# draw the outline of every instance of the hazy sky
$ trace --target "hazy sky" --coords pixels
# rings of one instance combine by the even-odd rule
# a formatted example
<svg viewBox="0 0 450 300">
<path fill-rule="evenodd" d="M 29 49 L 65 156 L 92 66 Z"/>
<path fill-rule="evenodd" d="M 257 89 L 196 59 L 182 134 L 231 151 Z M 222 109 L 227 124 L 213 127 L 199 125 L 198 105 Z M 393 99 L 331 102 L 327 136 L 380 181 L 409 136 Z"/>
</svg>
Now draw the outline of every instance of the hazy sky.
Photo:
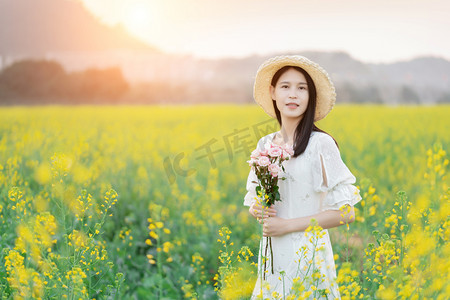
<svg viewBox="0 0 450 300">
<path fill-rule="evenodd" d="M 397 60 L 404 60 L 423 55 L 433 55 L 450 59 L 450 0 L 378 0 L 374 1 L 354 0 L 230 0 L 223 1 L 207 0 L 82 0 L 89 9 L 104 22 L 110 24 L 122 23 L 135 35 L 148 43 L 168 52 L 190 53 L 201 57 L 240 56 L 288 51 L 321 50 L 326 51 L 343 50 L 358 59 L 369 62 L 389 62 Z"/>
</svg>

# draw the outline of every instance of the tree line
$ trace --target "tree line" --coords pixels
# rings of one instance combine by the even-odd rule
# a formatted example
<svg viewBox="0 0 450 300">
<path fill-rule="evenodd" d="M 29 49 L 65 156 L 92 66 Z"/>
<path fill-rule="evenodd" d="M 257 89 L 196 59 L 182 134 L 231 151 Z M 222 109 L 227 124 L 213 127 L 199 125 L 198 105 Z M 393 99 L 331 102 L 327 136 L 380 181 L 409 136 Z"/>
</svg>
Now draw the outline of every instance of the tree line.
<svg viewBox="0 0 450 300">
<path fill-rule="evenodd" d="M 119 67 L 100 69 L 91 68 L 83 71 L 75 72 L 67 72 L 57 61 L 41 60 L 24 60 L 13 63 L 0 73 L 0 105 L 64 104 L 146 104 L 215 103 L 254 103 L 252 95 L 252 82 L 240 80 L 230 81 L 229 74 L 220 73 L 208 81 L 200 81 L 196 78 L 180 80 L 156 79 L 150 82 L 143 82 L 130 85 L 124 77 Z M 419 94 L 417 90 L 407 85 L 400 86 L 358 85 L 348 81 L 336 82 L 336 89 L 339 103 L 413 104 L 430 103 L 450 103 L 450 93 L 423 89 L 426 93 Z"/>
<path fill-rule="evenodd" d="M 122 97 L 125 92 L 129 90 L 129 85 L 123 76 L 120 68 L 115 67 L 103 69 L 97 69 L 93 68 L 78 72 L 66 72 L 58 62 L 46 60 L 24 60 L 13 63 L 0 73 L 0 103 L 5 104 L 21 104 L 50 103 L 77 104 L 103 102 L 113 103 Z"/>
</svg>

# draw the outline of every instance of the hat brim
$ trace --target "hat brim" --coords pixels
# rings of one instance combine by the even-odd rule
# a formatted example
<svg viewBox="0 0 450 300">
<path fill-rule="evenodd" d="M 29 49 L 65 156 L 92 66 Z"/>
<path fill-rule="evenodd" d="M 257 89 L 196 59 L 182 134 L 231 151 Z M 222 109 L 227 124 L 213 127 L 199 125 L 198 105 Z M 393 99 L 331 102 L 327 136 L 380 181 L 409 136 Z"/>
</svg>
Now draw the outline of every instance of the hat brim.
<svg viewBox="0 0 450 300">
<path fill-rule="evenodd" d="M 316 109 L 314 121 L 322 120 L 332 109 L 336 100 L 336 95 L 335 88 L 327 72 L 317 64 L 302 56 L 298 55 L 293 55 L 291 56 L 280 56 L 274 57 L 264 62 L 258 69 L 255 80 L 253 93 L 254 99 L 263 109 L 267 114 L 276 119 L 276 116 L 270 92 L 270 87 L 273 76 L 278 70 L 285 66 L 297 66 L 302 68 L 309 74 L 313 81 L 316 88 L 317 95 L 316 104 Z"/>
</svg>

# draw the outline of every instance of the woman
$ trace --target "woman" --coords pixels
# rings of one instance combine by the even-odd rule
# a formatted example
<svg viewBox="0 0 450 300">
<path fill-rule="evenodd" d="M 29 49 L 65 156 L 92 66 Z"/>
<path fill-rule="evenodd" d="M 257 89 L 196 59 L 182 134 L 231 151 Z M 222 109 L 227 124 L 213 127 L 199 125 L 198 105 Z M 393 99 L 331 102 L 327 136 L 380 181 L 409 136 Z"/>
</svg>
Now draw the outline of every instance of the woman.
<svg viewBox="0 0 450 300">
<path fill-rule="evenodd" d="M 254 170 L 250 170 L 244 204 L 248 206 L 250 214 L 263 224 L 263 236 L 271 237 L 274 273 L 267 269 L 264 276 L 258 276 L 252 298 L 260 296 L 272 298 L 290 295 L 307 296 L 311 298 L 340 299 L 338 287 L 335 281 L 336 273 L 332 249 L 327 229 L 355 221 L 353 205 L 361 200 L 358 189 L 353 185 L 357 180 L 343 162 L 336 143 L 332 137 L 315 126 L 314 122 L 323 119 L 333 108 L 336 97 L 334 86 L 325 70 L 315 63 L 302 56 L 278 56 L 268 60 L 261 65 L 257 73 L 254 86 L 254 97 L 256 102 L 272 117 L 277 119 L 281 129 L 260 139 L 257 148 L 263 151 L 265 143 L 269 141 L 278 144 L 287 144 L 293 147 L 294 153 L 290 160 L 284 162 L 285 171 L 278 176 L 288 178 L 278 182 L 281 200 L 263 212 L 255 191 L 257 179 Z M 313 234 L 305 231 L 311 223 L 313 218 L 322 229 Z M 261 242 L 260 249 L 266 247 L 264 238 Z M 261 250 L 258 264 L 261 266 Z"/>
</svg>

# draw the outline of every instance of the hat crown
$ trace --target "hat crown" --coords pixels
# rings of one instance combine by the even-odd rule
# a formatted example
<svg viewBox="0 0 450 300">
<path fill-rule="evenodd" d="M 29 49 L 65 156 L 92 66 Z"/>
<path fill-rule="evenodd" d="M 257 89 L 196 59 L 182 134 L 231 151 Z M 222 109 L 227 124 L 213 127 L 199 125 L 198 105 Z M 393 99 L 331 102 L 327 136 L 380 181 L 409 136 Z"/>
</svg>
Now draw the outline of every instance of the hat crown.
<svg viewBox="0 0 450 300">
<path fill-rule="evenodd" d="M 279 55 L 281 56 L 276 56 L 268 59 L 264 62 L 263 62 L 259 68 L 257 73 L 264 68 L 274 64 L 282 64 L 283 66 L 287 66 L 291 62 L 294 66 L 298 66 L 301 67 L 304 65 L 309 66 L 315 68 L 319 70 L 327 76 L 331 83 L 331 80 L 326 70 L 321 67 L 321 66 L 305 57 L 300 55 Z"/>
</svg>

